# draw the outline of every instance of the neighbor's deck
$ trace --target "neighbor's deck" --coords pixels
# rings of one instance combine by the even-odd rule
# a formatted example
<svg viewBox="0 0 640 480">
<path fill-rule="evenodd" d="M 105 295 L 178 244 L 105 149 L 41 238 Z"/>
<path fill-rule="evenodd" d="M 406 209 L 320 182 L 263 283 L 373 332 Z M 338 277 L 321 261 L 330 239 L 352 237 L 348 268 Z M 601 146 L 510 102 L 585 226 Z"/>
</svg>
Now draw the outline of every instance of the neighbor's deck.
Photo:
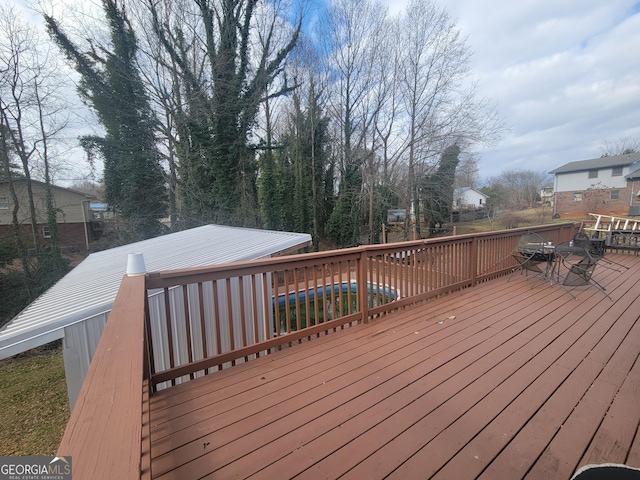
<svg viewBox="0 0 640 480">
<path fill-rule="evenodd" d="M 577 467 L 589 463 L 614 462 L 640 466 L 640 361 L 640 256 L 607 255 L 633 268 L 621 274 L 598 266 L 595 276 L 613 297 L 613 303 L 595 288 L 581 289 L 578 302 L 558 286 L 540 282 L 533 288 L 522 276 L 504 277 L 386 316 L 157 393 L 150 402 L 152 473 L 154 479 L 229 478 L 406 478 L 569 479 Z"/>
</svg>

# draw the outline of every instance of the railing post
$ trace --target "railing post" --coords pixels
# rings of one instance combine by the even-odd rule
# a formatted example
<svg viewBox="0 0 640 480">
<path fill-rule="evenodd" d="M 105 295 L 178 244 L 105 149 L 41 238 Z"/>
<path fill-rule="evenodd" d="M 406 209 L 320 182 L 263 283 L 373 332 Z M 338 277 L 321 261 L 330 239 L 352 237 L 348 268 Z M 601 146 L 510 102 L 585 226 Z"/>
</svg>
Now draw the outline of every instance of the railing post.
<svg viewBox="0 0 640 480">
<path fill-rule="evenodd" d="M 475 286 L 478 273 L 478 244 L 477 237 L 473 236 L 470 244 L 469 245 L 470 250 L 469 255 L 469 264 L 468 266 L 471 277 L 471 286 Z"/>
<path fill-rule="evenodd" d="M 362 320 L 363 323 L 369 323 L 368 306 L 369 308 L 368 301 L 367 278 L 368 266 L 367 268 L 368 257 L 366 248 L 362 247 L 361 252 L 358 262 L 357 287 L 356 287 L 358 298 L 358 302 L 361 310 Z"/>
</svg>

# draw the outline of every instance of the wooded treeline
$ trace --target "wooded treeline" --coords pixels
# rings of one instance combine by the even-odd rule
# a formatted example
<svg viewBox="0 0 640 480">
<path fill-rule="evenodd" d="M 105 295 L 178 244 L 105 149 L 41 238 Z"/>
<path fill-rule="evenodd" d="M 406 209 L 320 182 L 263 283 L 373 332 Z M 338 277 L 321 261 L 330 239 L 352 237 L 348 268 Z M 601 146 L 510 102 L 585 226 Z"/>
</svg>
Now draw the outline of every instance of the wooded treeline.
<svg viewBox="0 0 640 480">
<path fill-rule="evenodd" d="M 282 0 L 143 0 L 136 2 L 101 0 L 103 24 L 87 17 L 74 18 L 51 10 L 44 15 L 49 34 L 79 75 L 79 94 L 102 126 L 102 133 L 83 136 L 80 141 L 89 155 L 104 162 L 105 199 L 129 225 L 131 239 L 153 236 L 160 232 L 160 218 L 169 217 L 172 230 L 210 223 L 311 232 L 315 246 L 326 237 L 338 248 L 364 241 L 375 242 L 388 208 L 405 208 L 436 231 L 448 217 L 458 167 L 465 164 L 467 176 L 475 174 L 473 150 L 496 141 L 503 127 L 490 102 L 478 96 L 470 67 L 470 49 L 448 12 L 430 0 L 412 0 L 401 15 L 391 17 L 381 5 L 369 0 L 333 0 L 326 5 Z M 404 230 L 408 239 L 410 214 Z"/>
</svg>

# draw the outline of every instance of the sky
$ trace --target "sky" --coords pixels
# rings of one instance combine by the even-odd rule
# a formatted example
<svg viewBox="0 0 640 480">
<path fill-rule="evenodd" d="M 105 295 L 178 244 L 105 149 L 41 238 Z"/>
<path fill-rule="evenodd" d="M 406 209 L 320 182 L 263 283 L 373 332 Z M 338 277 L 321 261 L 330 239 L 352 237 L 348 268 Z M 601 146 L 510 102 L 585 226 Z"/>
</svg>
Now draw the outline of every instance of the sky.
<svg viewBox="0 0 640 480">
<path fill-rule="evenodd" d="M 497 175 L 505 169 L 525 169 L 548 172 L 568 162 L 596 158 L 602 155 L 604 142 L 615 142 L 623 137 L 640 138 L 640 2 L 631 0 L 469 0 L 440 0 L 439 5 L 445 7 L 458 26 L 473 54 L 471 66 L 478 80 L 480 94 L 495 103 L 498 111 L 509 129 L 493 148 L 482 151 L 479 156 L 480 177 L 486 178 Z M 406 0 L 384 0 L 389 6 L 390 13 L 398 13 L 406 4 Z"/>
<path fill-rule="evenodd" d="M 548 172 L 568 162 L 596 158 L 602 155 L 604 142 L 615 142 L 624 137 L 640 139 L 640 1 L 629 0 L 447 0 L 434 0 L 447 11 L 457 25 L 473 53 L 471 67 L 476 76 L 480 95 L 493 102 L 508 129 L 494 147 L 479 152 L 479 174 L 484 179 L 497 175 L 505 169 L 526 169 Z M 380 0 L 388 5 L 390 14 L 400 13 L 409 0 Z M 13 0 L 18 6 L 28 0 Z"/>
</svg>

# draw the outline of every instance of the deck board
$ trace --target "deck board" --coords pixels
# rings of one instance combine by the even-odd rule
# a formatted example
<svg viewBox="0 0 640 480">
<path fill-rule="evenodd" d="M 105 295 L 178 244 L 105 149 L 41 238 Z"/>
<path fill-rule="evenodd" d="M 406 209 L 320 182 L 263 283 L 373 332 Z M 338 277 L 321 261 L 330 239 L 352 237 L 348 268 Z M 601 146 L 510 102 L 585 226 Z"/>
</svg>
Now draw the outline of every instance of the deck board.
<svg viewBox="0 0 640 480">
<path fill-rule="evenodd" d="M 595 275 L 615 301 L 593 288 L 576 288 L 577 301 L 558 285 L 528 280 L 519 274 L 494 280 L 375 320 L 366 325 L 358 325 L 159 392 L 153 395 L 150 403 L 152 474 L 156 479 L 225 478 L 479 478 L 569 478 L 580 464 L 612 461 L 640 466 L 638 431 L 640 377 L 638 357 L 640 353 L 640 257 L 611 254 L 610 258 L 633 268 L 622 273 L 599 267 Z"/>
</svg>

